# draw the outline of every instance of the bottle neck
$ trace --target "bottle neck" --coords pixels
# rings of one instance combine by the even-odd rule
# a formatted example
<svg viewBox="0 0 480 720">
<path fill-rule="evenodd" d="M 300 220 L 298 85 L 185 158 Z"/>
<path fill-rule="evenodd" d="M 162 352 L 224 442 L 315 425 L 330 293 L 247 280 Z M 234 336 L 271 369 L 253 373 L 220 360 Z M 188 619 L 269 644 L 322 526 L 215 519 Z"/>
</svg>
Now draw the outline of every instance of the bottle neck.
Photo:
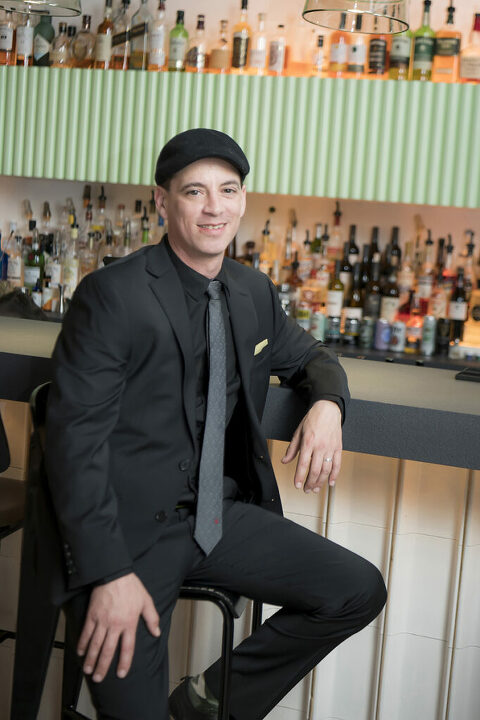
<svg viewBox="0 0 480 720">
<path fill-rule="evenodd" d="M 423 19 L 423 27 L 429 27 L 430 25 L 430 7 L 426 7 L 424 8 Z"/>
</svg>

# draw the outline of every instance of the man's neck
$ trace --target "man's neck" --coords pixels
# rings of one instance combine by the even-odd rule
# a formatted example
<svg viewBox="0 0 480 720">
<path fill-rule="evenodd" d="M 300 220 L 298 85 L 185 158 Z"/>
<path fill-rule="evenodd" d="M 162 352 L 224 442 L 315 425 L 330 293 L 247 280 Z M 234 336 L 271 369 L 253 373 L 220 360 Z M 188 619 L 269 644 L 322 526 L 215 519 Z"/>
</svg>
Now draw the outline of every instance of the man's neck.
<svg viewBox="0 0 480 720">
<path fill-rule="evenodd" d="M 214 279 L 219 273 L 223 264 L 223 257 L 213 256 L 211 258 L 205 257 L 192 257 L 184 252 L 181 248 L 176 245 L 174 240 L 168 235 L 168 241 L 171 249 L 183 263 L 208 279 Z"/>
</svg>

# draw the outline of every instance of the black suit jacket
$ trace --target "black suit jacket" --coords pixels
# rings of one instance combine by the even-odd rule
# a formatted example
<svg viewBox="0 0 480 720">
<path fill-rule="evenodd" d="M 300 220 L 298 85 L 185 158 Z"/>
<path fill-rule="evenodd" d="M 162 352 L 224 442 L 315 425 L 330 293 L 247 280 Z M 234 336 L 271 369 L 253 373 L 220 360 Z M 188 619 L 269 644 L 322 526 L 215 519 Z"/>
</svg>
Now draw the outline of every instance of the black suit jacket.
<svg viewBox="0 0 480 720">
<path fill-rule="evenodd" d="M 47 416 L 46 459 L 47 475 L 64 551 L 64 576 L 68 590 L 75 590 L 122 570 L 161 536 L 167 516 L 173 511 L 195 454 L 195 377 L 194 358 L 185 294 L 163 243 L 146 248 L 84 278 L 74 296 L 54 352 L 54 375 Z M 228 302 L 242 386 L 247 428 L 231 451 L 238 457 L 228 465 L 247 475 L 239 479 L 249 499 L 273 511 L 281 512 L 280 498 L 260 424 L 271 374 L 280 376 L 314 401 L 326 397 L 346 405 L 349 397 L 345 375 L 334 354 L 298 327 L 281 309 L 274 286 L 265 275 L 226 258 L 224 265 L 228 280 Z"/>
</svg>

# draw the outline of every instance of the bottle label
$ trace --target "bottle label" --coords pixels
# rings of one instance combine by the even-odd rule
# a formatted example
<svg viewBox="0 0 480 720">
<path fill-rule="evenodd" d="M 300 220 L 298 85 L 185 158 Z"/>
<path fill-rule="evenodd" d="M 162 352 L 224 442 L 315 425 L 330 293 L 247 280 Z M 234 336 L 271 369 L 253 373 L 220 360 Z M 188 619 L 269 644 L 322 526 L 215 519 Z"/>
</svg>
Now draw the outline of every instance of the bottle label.
<svg viewBox="0 0 480 720">
<path fill-rule="evenodd" d="M 34 288 L 40 278 L 40 274 L 41 270 L 39 266 L 24 266 L 24 281 L 25 287 L 32 289 Z"/>
<path fill-rule="evenodd" d="M 266 48 L 255 48 L 257 49 L 252 48 L 250 54 L 250 59 L 249 63 L 251 68 L 259 69 L 264 70 L 266 66 Z"/>
<path fill-rule="evenodd" d="M 16 256 L 8 255 L 7 280 L 12 283 L 14 282 L 18 283 L 21 279 L 22 267 L 22 259 L 20 255 Z"/>
<path fill-rule="evenodd" d="M 164 67 L 166 58 L 165 51 L 165 28 L 162 26 L 161 28 L 153 29 L 149 37 L 149 46 L 150 50 L 149 57 L 149 64 L 160 67 Z"/>
<path fill-rule="evenodd" d="M 12 51 L 13 47 L 13 28 L 6 26 L 0 26 L 0 51 Z"/>
<path fill-rule="evenodd" d="M 348 307 L 344 308 L 344 315 L 345 319 L 356 319 L 361 320 L 363 315 L 363 311 L 362 308 L 351 307 Z"/>
<path fill-rule="evenodd" d="M 103 62 L 107 63 L 110 62 L 112 53 L 112 38 L 111 34 L 97 34 L 95 45 L 95 62 Z"/>
<path fill-rule="evenodd" d="M 363 72 L 365 68 L 366 61 L 367 55 L 367 48 L 365 43 L 360 43 L 349 45 L 347 55 L 348 61 L 348 70 L 351 72 Z"/>
<path fill-rule="evenodd" d="M 436 318 L 445 318 L 447 315 L 447 298 L 446 293 L 442 292 L 432 296 L 429 308 L 429 313 L 433 315 Z"/>
<path fill-rule="evenodd" d="M 458 56 L 460 52 L 460 38 L 437 38 L 435 42 L 435 55 L 445 57 L 451 57 Z"/>
<path fill-rule="evenodd" d="M 340 317 L 342 309 L 343 303 L 344 292 L 340 290 L 329 290 L 327 294 L 327 315 L 330 317 Z"/>
<path fill-rule="evenodd" d="M 330 274 L 328 270 L 318 270 L 316 276 L 316 284 L 321 288 L 327 288 L 330 280 Z"/>
<path fill-rule="evenodd" d="M 343 283 L 344 287 L 344 291 L 347 296 L 349 290 L 352 285 L 353 279 L 352 273 L 350 272 L 340 272 L 339 277 L 340 281 Z"/>
<path fill-rule="evenodd" d="M 33 55 L 33 40 L 34 30 L 33 26 L 20 26 L 17 30 L 17 56 L 29 57 Z"/>
<path fill-rule="evenodd" d="M 415 39 L 414 58 L 414 69 L 425 71 L 431 70 L 435 48 L 435 39 L 430 37 L 421 37 Z"/>
<path fill-rule="evenodd" d="M 46 274 L 50 276 L 50 283 L 49 283 L 51 287 L 56 287 L 61 283 L 62 279 L 62 266 L 59 262 L 52 261 L 49 265 Z"/>
<path fill-rule="evenodd" d="M 279 73 L 283 72 L 285 61 L 285 42 L 282 40 L 275 40 L 270 43 L 269 52 L 269 71 Z"/>
<path fill-rule="evenodd" d="M 466 302 L 459 302 L 451 301 L 449 304 L 449 319 L 459 321 L 466 321 L 467 315 L 468 306 Z"/>
<path fill-rule="evenodd" d="M 206 56 L 204 47 L 195 46 L 190 48 L 186 56 L 186 64 L 190 67 L 195 68 L 198 70 L 204 70 L 206 63 Z"/>
<path fill-rule="evenodd" d="M 249 41 L 249 37 L 245 36 L 241 33 L 235 33 L 233 39 L 233 44 L 232 67 L 237 68 L 243 68 L 246 66 L 247 60 Z"/>
<path fill-rule="evenodd" d="M 347 61 L 348 46 L 344 43 L 335 43 L 331 45 L 330 56 L 330 62 L 337 64 L 345 64 Z"/>
<path fill-rule="evenodd" d="M 314 71 L 319 73 L 322 72 L 324 65 L 324 60 L 325 58 L 323 49 L 319 50 L 318 50 L 314 53 L 313 60 L 313 67 Z"/>
<path fill-rule="evenodd" d="M 411 51 L 411 38 L 405 35 L 401 36 L 394 35 L 393 37 L 390 56 L 390 65 L 396 67 L 409 63 Z"/>
<path fill-rule="evenodd" d="M 51 47 L 50 43 L 39 33 L 34 37 L 33 49 L 34 59 L 36 63 L 46 56 L 48 56 L 50 51 Z"/>
<path fill-rule="evenodd" d="M 432 276 L 429 275 L 425 276 L 420 276 L 418 280 L 418 286 L 417 291 L 420 298 L 425 299 L 430 298 L 432 291 L 433 284 L 433 280 Z"/>
<path fill-rule="evenodd" d="M 369 58 L 369 71 L 378 74 L 384 73 L 386 68 L 387 47 L 387 43 L 384 39 L 378 38 L 373 38 L 370 43 Z"/>
<path fill-rule="evenodd" d="M 212 69 L 227 70 L 229 66 L 229 61 L 230 59 L 229 54 L 228 47 L 223 48 L 216 48 L 212 49 L 210 56 L 210 60 L 209 67 Z"/>
<path fill-rule="evenodd" d="M 375 293 L 373 293 L 366 296 L 365 302 L 364 311 L 365 316 L 370 316 L 375 318 L 379 316 L 381 296 Z"/>
<path fill-rule="evenodd" d="M 460 74 L 461 78 L 467 80 L 473 80 L 480 81 L 480 57 L 473 57 L 463 56 L 461 59 Z"/>
<path fill-rule="evenodd" d="M 386 319 L 389 323 L 393 323 L 399 307 L 399 297 L 392 297 L 384 296 L 381 298 L 380 313 L 380 317 Z"/>
<path fill-rule="evenodd" d="M 185 57 L 187 46 L 187 41 L 185 37 L 179 36 L 181 37 L 171 37 L 169 47 L 169 68 L 175 68 L 180 69 L 184 66 Z"/>
</svg>

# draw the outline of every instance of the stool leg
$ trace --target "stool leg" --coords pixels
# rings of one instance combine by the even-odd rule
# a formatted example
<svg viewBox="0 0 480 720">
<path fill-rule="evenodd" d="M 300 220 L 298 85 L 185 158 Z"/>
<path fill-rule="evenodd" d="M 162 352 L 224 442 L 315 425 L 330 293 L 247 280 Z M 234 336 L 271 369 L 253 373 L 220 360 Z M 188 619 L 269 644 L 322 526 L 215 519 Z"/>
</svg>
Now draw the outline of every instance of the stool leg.
<svg viewBox="0 0 480 720">
<path fill-rule="evenodd" d="M 226 605 L 220 601 L 216 603 L 221 610 L 223 617 L 222 650 L 222 657 L 220 679 L 220 691 L 218 715 L 218 720 L 229 720 L 230 690 L 232 657 L 233 647 L 234 625 L 232 614 Z"/>
<path fill-rule="evenodd" d="M 75 710 L 77 705 L 83 678 L 83 674 L 75 655 L 75 651 L 70 647 L 69 643 L 65 642 L 63 669 L 62 692 L 62 709 L 64 713 L 68 710 Z"/>
</svg>

